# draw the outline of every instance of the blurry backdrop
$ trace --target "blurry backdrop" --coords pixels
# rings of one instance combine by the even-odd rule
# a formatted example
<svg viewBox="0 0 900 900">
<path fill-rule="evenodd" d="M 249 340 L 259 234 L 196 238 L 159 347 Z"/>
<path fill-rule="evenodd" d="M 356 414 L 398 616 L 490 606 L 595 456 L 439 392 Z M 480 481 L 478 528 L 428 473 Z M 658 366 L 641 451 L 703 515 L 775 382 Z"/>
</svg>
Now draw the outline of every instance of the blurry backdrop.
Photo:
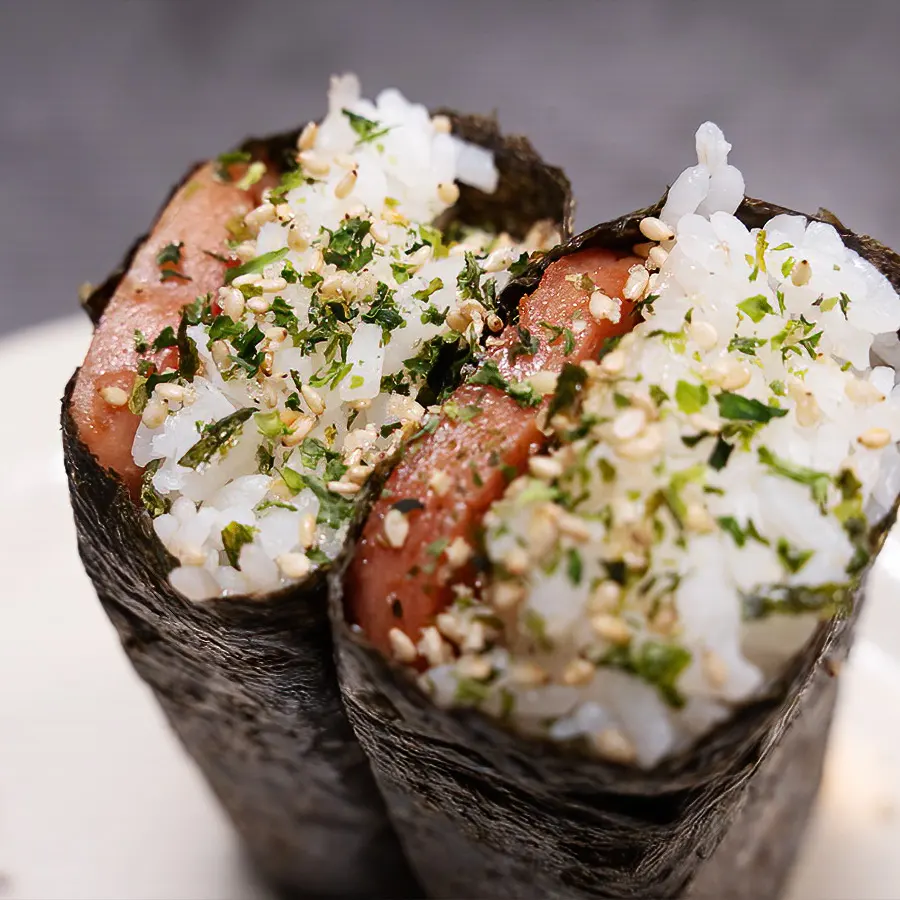
<svg viewBox="0 0 900 900">
<path fill-rule="evenodd" d="M 576 187 L 580 228 L 652 201 L 693 157 L 693 130 L 707 117 L 718 122 L 736 148 L 731 159 L 744 171 L 749 192 L 801 210 L 827 206 L 853 227 L 900 246 L 900 2 L 832 0 L 729 2 L 511 0 L 231 2 L 224 0 L 0 0 L 0 276 L 0 334 L 74 311 L 78 284 L 103 278 L 135 236 L 147 226 L 167 190 L 193 160 L 219 153 L 247 134 L 281 130 L 322 114 L 329 73 L 355 69 L 369 94 L 394 84 L 415 100 L 477 112 L 496 111 L 505 130 L 526 132 L 546 158 L 564 167 Z"/>
</svg>

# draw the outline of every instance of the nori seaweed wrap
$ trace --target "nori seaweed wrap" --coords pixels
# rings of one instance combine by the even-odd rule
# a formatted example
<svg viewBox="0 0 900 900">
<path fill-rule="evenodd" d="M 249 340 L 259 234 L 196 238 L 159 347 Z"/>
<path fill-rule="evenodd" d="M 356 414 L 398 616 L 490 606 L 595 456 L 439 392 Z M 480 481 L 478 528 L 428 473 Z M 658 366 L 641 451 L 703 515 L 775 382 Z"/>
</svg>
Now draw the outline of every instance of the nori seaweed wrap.
<svg viewBox="0 0 900 900">
<path fill-rule="evenodd" d="M 341 689 L 349 719 L 369 759 L 406 854 L 429 896 L 523 898 L 776 897 L 783 887 L 818 788 L 837 689 L 839 668 L 852 643 L 854 627 L 866 595 L 858 571 L 840 609 L 819 623 L 805 644 L 767 688 L 698 741 L 643 769 L 590 756 L 582 747 L 519 734 L 480 711 L 460 706 L 441 708 L 417 685 L 416 670 L 397 663 L 417 663 L 420 680 L 424 661 L 398 636 L 391 644 L 394 660 L 359 622 L 358 602 L 352 595 L 357 583 L 334 571 L 330 605 L 337 644 Z M 639 226 L 649 217 L 658 223 L 665 198 L 654 206 L 593 227 L 550 252 L 505 291 L 501 299 L 511 309 L 537 287 L 551 263 L 592 247 L 629 252 L 648 238 Z M 845 245 L 870 262 L 900 290 L 900 256 L 873 239 L 851 232 L 822 210 L 809 221 L 833 224 Z M 760 228 L 775 215 L 799 213 L 745 197 L 734 214 L 748 228 Z M 895 516 L 896 506 L 865 536 L 866 550 L 874 556 Z"/>
<path fill-rule="evenodd" d="M 79 436 L 70 408 L 75 376 L 62 399 L 62 427 L 66 468 L 82 561 L 134 667 L 154 691 L 171 724 L 234 823 L 257 866 L 277 884 L 315 895 L 407 896 L 416 890 L 365 758 L 347 723 L 337 685 L 326 604 L 324 565 L 299 584 L 267 596 L 215 598 L 199 604 L 186 599 L 166 579 L 175 562 L 154 534 L 152 523 L 114 472 L 104 469 Z M 492 195 L 463 185 L 442 226 L 455 223 L 506 231 L 517 239 L 540 219 L 550 219 L 565 237 L 570 233 L 571 202 L 568 182 L 559 170 L 546 165 L 524 138 L 502 136 L 494 119 L 446 112 L 455 135 L 492 152 L 500 180 Z M 281 159 L 296 157 L 298 132 L 245 142 L 242 161 L 264 160 L 280 169 Z M 146 239 L 142 238 L 113 275 L 84 304 L 96 325 Z M 180 247 L 173 245 L 172 258 L 177 263 Z"/>
</svg>

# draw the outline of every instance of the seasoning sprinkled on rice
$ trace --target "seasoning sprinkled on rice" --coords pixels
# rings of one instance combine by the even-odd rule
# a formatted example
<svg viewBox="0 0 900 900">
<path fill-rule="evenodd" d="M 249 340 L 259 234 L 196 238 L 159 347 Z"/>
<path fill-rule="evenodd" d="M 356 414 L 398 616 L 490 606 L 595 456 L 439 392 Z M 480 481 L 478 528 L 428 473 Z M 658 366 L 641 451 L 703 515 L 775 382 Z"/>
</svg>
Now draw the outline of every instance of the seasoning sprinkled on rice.
<svg viewBox="0 0 900 900">
<path fill-rule="evenodd" d="M 205 295 L 185 311 L 179 329 L 156 339 L 156 345 L 179 347 L 179 369 L 158 372 L 150 362 L 142 366 L 129 398 L 107 390 L 107 403 L 126 403 L 143 417 L 132 448 L 135 464 L 146 468 L 143 493 L 157 536 L 182 565 L 171 572 L 172 585 L 190 599 L 271 592 L 302 578 L 338 555 L 358 493 L 375 466 L 418 429 L 427 411 L 415 398 L 431 403 L 442 400 L 441 378 L 477 347 L 482 328 L 494 324 L 496 296 L 510 278 L 508 267 L 533 250 L 552 246 L 559 238 L 552 227 L 536 226 L 521 244 L 484 231 L 455 227 L 445 233 L 432 223 L 460 198 L 457 181 L 491 194 L 499 178 L 491 152 L 452 136 L 446 117 L 435 117 L 394 90 L 383 91 L 373 103 L 361 97 L 356 77 L 346 76 L 332 80 L 327 117 L 304 128 L 297 141 L 297 165 L 263 195 L 263 203 L 233 225 L 233 252 L 239 260 L 215 295 Z M 162 276 L 176 278 L 180 248 L 174 246 L 161 263 Z M 265 167 L 252 165 L 244 178 L 261 179 Z M 402 518 L 392 523 L 392 541 L 402 539 Z M 219 167 L 227 179 L 228 154 Z"/>
<path fill-rule="evenodd" d="M 476 706 L 523 731 L 561 741 L 580 740 L 606 759 L 649 767 L 694 741 L 759 693 L 806 641 L 819 620 L 847 608 L 854 583 L 868 561 L 870 529 L 889 511 L 900 490 L 900 401 L 893 368 L 869 362 L 872 351 L 897 361 L 900 301 L 886 277 L 844 244 L 833 226 L 783 214 L 750 231 L 734 214 L 743 198 L 744 178 L 727 160 L 730 147 L 718 127 L 707 122 L 697 131 L 697 163 L 675 181 L 659 216 L 641 221 L 643 266 L 633 266 L 622 295 L 639 303 L 643 320 L 627 335 L 607 342 L 599 363 L 567 364 L 558 378 L 548 423 L 556 447 L 535 458 L 486 514 L 482 551 L 492 565 L 491 578 L 471 588 L 457 585 L 455 602 L 437 622 L 457 655 L 422 672 L 419 683 L 442 705 Z M 612 315 L 618 298 L 590 295 L 590 312 L 595 317 Z M 475 667 L 465 645 L 471 628 L 486 623 Z"/>
</svg>

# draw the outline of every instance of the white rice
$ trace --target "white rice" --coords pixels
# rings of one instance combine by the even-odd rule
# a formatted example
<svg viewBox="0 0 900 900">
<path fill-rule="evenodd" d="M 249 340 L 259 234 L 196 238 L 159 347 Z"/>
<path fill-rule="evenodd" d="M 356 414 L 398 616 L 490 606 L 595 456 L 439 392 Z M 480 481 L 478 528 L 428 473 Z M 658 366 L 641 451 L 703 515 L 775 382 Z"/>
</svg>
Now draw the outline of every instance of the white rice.
<svg viewBox="0 0 900 900">
<path fill-rule="evenodd" d="M 563 464 L 561 478 L 518 478 L 487 515 L 487 553 L 502 572 L 515 554 L 527 554 L 529 569 L 477 596 L 464 592 L 438 626 L 456 636 L 489 626 L 484 644 L 450 663 L 432 666 L 420 680 L 440 705 L 477 705 L 525 732 L 562 740 L 585 738 L 601 756 L 648 768 L 693 742 L 759 692 L 803 646 L 833 596 L 843 596 L 861 562 L 848 529 L 855 516 L 872 526 L 889 510 L 900 490 L 900 393 L 892 367 L 870 366 L 870 352 L 897 363 L 900 301 L 887 279 L 842 242 L 834 227 L 795 216 L 776 216 L 761 229 L 749 230 L 733 215 L 743 197 L 743 177 L 726 161 L 730 147 L 718 127 L 707 122 L 697 131 L 697 163 L 675 180 L 659 222 L 645 223 L 649 233 L 676 232 L 660 246 L 669 253 L 648 289 L 657 298 L 644 309 L 644 321 L 599 363 L 584 365 L 587 386 L 579 420 L 561 413 L 551 422 L 562 442 L 550 456 Z M 797 600 L 803 590 L 817 613 L 762 612 L 752 598 L 784 596 Z M 733 447 L 725 465 L 714 453 L 723 440 Z M 581 424 L 586 436 L 565 438 Z M 735 414 L 770 419 L 753 423 Z"/>
<path fill-rule="evenodd" d="M 136 464 L 151 467 L 147 488 L 157 536 L 182 565 L 171 573 L 172 585 L 189 599 L 265 593 L 296 582 L 338 554 L 355 494 L 376 463 L 416 429 L 426 411 L 414 399 L 428 371 L 407 365 L 434 341 L 459 336 L 475 343 L 491 310 L 456 285 L 467 266 L 482 290 L 500 291 L 510 276 L 505 268 L 527 250 L 559 238 L 539 222 L 521 245 L 508 236 L 471 232 L 445 246 L 430 224 L 456 200 L 456 181 L 493 193 L 499 178 L 491 153 L 451 136 L 446 120 L 432 119 L 423 106 L 409 102 L 397 90 L 384 90 L 374 102 L 363 98 L 354 75 L 332 79 L 328 114 L 318 127 L 310 126 L 299 141 L 301 166 L 310 181 L 298 180 L 275 203 L 265 202 L 245 218 L 249 237 L 235 249 L 245 263 L 272 253 L 278 257 L 221 288 L 216 300 L 233 315 L 244 335 L 257 326 L 263 334 L 238 363 L 240 335 L 210 338 L 210 327 L 220 328 L 223 317 L 187 328 L 202 363 L 201 373 L 189 383 L 182 379 L 183 400 L 171 397 L 171 385 L 157 387 L 147 406 L 132 449 Z M 244 409 L 249 416 L 194 466 L 182 463 L 211 426 Z M 309 333 L 324 319 L 325 339 L 309 340 Z"/>
</svg>

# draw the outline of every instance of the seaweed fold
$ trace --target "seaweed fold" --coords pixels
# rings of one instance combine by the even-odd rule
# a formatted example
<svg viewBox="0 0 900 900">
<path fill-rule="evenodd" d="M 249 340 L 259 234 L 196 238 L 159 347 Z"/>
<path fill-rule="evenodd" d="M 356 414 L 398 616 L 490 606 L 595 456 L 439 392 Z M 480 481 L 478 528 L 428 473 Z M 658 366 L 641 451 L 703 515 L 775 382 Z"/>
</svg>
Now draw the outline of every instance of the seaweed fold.
<svg viewBox="0 0 900 900">
<path fill-rule="evenodd" d="M 406 854 L 429 896 L 501 898 L 775 898 L 784 885 L 817 791 L 837 690 L 836 674 L 851 645 L 855 624 L 866 595 L 860 581 L 850 613 L 822 623 L 790 668 L 766 696 L 750 704 L 691 749 L 647 772 L 570 754 L 552 743 L 521 738 L 475 710 L 440 710 L 417 688 L 408 671 L 384 659 L 344 617 L 340 570 L 332 572 L 330 601 L 342 694 L 351 723 L 369 759 Z M 520 297 L 534 289 L 547 266 L 558 258 L 595 245 L 626 250 L 643 240 L 638 227 L 642 217 L 659 213 L 665 198 L 655 205 L 596 226 L 554 249 L 507 287 L 501 298 L 507 310 L 515 310 Z M 873 239 L 850 232 L 830 213 L 821 210 L 813 219 L 835 225 L 844 242 L 874 264 L 900 291 L 900 256 Z M 749 227 L 760 227 L 772 216 L 793 211 L 747 197 L 735 214 Z M 873 549 L 878 549 L 897 512 L 873 529 Z"/>
<path fill-rule="evenodd" d="M 101 468 L 77 434 L 69 409 L 74 376 L 61 403 L 64 456 L 82 561 L 135 669 L 154 691 L 170 723 L 223 805 L 261 871 L 276 884 L 315 896 L 411 896 L 418 891 L 390 825 L 367 762 L 346 719 L 337 684 L 323 575 L 319 574 L 298 587 L 262 598 L 233 598 L 193 604 L 174 592 L 166 579 L 173 562 L 155 536 L 146 514 L 135 506 L 118 478 Z M 454 132 L 493 151 L 500 174 L 498 191 L 489 196 L 463 186 L 451 218 L 471 225 L 491 225 L 521 237 L 537 219 L 551 218 L 567 238 L 571 233 L 572 200 L 569 184 L 561 170 L 546 165 L 525 138 L 502 136 L 494 119 L 444 112 L 451 117 Z M 96 324 L 146 235 L 137 241 L 116 271 L 82 303 Z M 298 131 L 245 142 L 243 149 L 278 166 L 294 150 Z"/>
</svg>

